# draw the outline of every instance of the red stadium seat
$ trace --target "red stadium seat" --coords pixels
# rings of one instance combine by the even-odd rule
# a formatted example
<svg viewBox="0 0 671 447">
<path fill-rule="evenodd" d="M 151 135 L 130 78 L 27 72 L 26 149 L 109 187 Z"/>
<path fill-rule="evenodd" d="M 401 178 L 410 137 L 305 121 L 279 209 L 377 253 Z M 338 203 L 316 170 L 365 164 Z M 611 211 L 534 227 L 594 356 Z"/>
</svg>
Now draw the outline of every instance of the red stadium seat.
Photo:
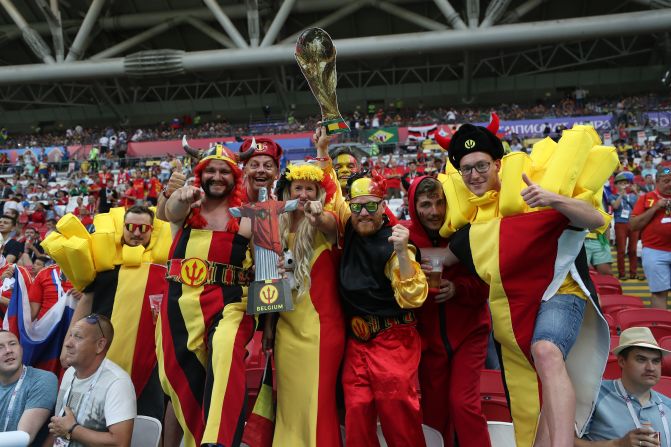
<svg viewBox="0 0 671 447">
<path fill-rule="evenodd" d="M 662 374 L 665 376 L 671 376 L 671 354 L 667 354 L 662 356 Z M 659 344 L 663 349 L 671 350 L 671 336 L 667 336 L 657 340 Z"/>
<path fill-rule="evenodd" d="M 617 326 L 616 321 L 612 315 L 608 314 L 604 314 L 604 317 L 609 327 L 611 337 L 617 335 Z"/>
<path fill-rule="evenodd" d="M 630 327 L 638 326 L 649 327 L 656 339 L 659 340 L 665 336 L 671 335 L 671 311 L 661 309 L 644 308 L 640 309 L 624 309 L 619 312 L 617 318 L 617 322 L 620 329 L 624 330 Z"/>
<path fill-rule="evenodd" d="M 511 414 L 507 402 L 505 398 L 489 396 L 489 399 L 482 398 L 481 403 L 483 413 L 487 420 L 489 421 L 512 422 Z"/>
<path fill-rule="evenodd" d="M 637 308 L 644 308 L 645 306 L 640 298 L 632 295 L 610 294 L 604 294 L 599 296 L 599 298 L 602 310 L 605 314 L 609 314 L 617 320 L 617 315 L 622 309 Z"/>
<path fill-rule="evenodd" d="M 591 274 L 591 278 L 594 284 L 599 295 L 610 294 L 622 294 L 622 289 L 621 285 L 619 281 L 616 277 L 608 275 L 603 275 L 596 273 L 598 274 Z"/>
<path fill-rule="evenodd" d="M 505 397 L 505 393 L 501 374 L 501 371 L 497 370 L 481 370 L 480 387 L 480 392 L 481 396 L 492 396 Z"/>
<path fill-rule="evenodd" d="M 662 376 L 659 381 L 658 384 L 653 387 L 654 390 L 666 396 L 671 396 L 671 377 L 666 376 Z"/>
<path fill-rule="evenodd" d="M 618 364 L 617 357 L 613 355 L 610 355 L 607 362 L 603 377 L 605 379 L 611 380 L 616 379 L 621 377 L 621 369 Z"/>
<path fill-rule="evenodd" d="M 619 345 L 619 343 L 620 337 L 617 335 L 611 335 L 610 346 L 610 352 L 612 353 L 613 349 Z M 614 355 L 613 354 L 609 354 L 612 355 Z"/>
<path fill-rule="evenodd" d="M 263 368 L 265 359 L 263 355 L 262 340 L 263 332 L 259 331 L 256 331 L 252 339 L 247 346 L 247 349 L 249 354 L 245 360 L 246 366 L 248 368 Z"/>
<path fill-rule="evenodd" d="M 501 375 L 501 371 L 497 370 L 482 370 L 481 374 L 480 389 L 482 409 L 483 413 L 488 421 L 493 421 L 512 422 L 510 412 L 506 398 Z"/>
</svg>

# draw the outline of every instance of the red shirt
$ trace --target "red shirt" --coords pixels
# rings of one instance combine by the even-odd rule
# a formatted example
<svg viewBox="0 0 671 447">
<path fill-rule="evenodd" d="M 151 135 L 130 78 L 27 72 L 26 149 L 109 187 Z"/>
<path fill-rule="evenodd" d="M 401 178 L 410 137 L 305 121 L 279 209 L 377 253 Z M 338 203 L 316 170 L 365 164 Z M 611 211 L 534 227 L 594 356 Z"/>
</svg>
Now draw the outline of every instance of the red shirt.
<svg viewBox="0 0 671 447">
<path fill-rule="evenodd" d="M 140 179 L 136 178 L 132 180 L 132 196 L 136 198 L 137 199 L 144 199 L 145 197 L 145 183 L 144 179 Z"/>
<path fill-rule="evenodd" d="M 98 173 L 98 183 L 101 188 L 107 187 L 106 186 L 108 182 L 109 181 L 113 181 L 114 177 L 112 173 L 108 171 L 108 172 L 105 173 L 101 172 Z"/>
<path fill-rule="evenodd" d="M 36 276 L 29 290 L 29 302 L 40 303 L 41 306 L 36 318 L 39 319 L 52 307 L 58 302 L 58 289 L 52 274 L 60 276 L 61 270 L 56 264 L 42 269 Z M 63 292 L 69 291 L 74 286 L 67 280 L 61 282 Z"/>
<path fill-rule="evenodd" d="M 660 209 L 655 214 L 647 225 L 641 230 L 641 238 L 643 246 L 649 248 L 666 251 L 671 251 L 671 215 L 668 215 L 666 209 Z M 632 216 L 638 216 L 651 207 L 662 198 L 671 198 L 663 195 L 657 190 L 647 193 L 640 197 L 637 201 L 632 212 Z"/>
<path fill-rule="evenodd" d="M 16 266 L 15 264 L 15 268 L 18 268 L 29 291 L 33 281 L 32 277 L 26 268 L 22 266 Z M 13 288 L 3 291 L 1 295 L 4 298 L 11 299 Z M 5 314 L 7 310 L 7 305 L 0 303 L 0 313 Z M 0 276 L 7 269 L 10 264 L 6 262 L 0 269 Z"/>
<path fill-rule="evenodd" d="M 403 174 L 403 167 L 395 167 L 393 168 L 385 168 L 383 171 L 383 175 L 386 179 L 388 189 L 389 188 L 394 188 L 401 189 L 401 182 L 400 178 L 390 178 L 394 175 L 399 175 L 399 176 Z"/>
<path fill-rule="evenodd" d="M 157 198 L 159 193 L 162 191 L 162 185 L 160 181 L 156 177 L 152 177 L 149 181 L 149 188 L 148 197 Z"/>
</svg>

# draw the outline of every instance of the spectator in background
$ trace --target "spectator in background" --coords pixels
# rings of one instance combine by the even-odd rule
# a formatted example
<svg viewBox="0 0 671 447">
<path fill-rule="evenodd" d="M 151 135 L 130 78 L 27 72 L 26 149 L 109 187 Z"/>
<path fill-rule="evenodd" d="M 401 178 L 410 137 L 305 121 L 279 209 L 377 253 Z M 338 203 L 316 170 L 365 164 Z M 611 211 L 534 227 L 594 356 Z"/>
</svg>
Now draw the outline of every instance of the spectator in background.
<svg viewBox="0 0 671 447">
<path fill-rule="evenodd" d="M 631 231 L 640 231 L 643 245 L 642 259 L 644 271 L 650 286 L 652 306 L 657 308 L 666 309 L 668 293 L 671 288 L 671 167 L 658 166 L 657 170 L 656 183 L 656 189 L 641 196 L 635 205 L 630 223 Z"/>
<path fill-rule="evenodd" d="M 36 445 L 41 445 L 36 439 L 40 430 L 48 420 L 54 408 L 56 401 L 58 386 L 57 378 L 53 373 L 23 365 L 23 350 L 16 335 L 6 330 L 0 330 L 0 383 L 0 411 L 1 419 L 0 432 L 14 431 L 18 430 L 28 433 L 30 441 Z"/>
<path fill-rule="evenodd" d="M 43 270 L 50 261 L 50 260 L 51 259 L 46 256 L 38 256 L 35 260 L 32 265 L 31 273 L 34 279 L 36 277 L 39 272 Z"/>
<path fill-rule="evenodd" d="M 391 156 L 389 161 L 383 169 L 382 175 L 386 178 L 387 182 L 387 196 L 386 201 L 394 198 L 401 198 L 401 178 L 404 172 L 404 168 L 401 166 L 397 166 L 395 161 Z"/>
<path fill-rule="evenodd" d="M 44 268 L 35 275 L 35 278 L 28 292 L 31 310 L 31 317 L 33 320 L 41 318 L 48 310 L 56 304 L 59 298 L 73 288 L 72 283 L 65 277 L 57 263 L 45 268 Z M 78 299 L 81 297 L 81 293 L 73 289 Z"/>
<path fill-rule="evenodd" d="M 615 184 L 617 188 L 617 193 L 612 195 L 609 199 L 610 204 L 614 210 L 615 230 L 615 236 L 617 255 L 617 262 L 619 277 L 621 280 L 626 278 L 625 267 L 625 252 L 627 253 L 629 261 L 629 279 L 634 279 L 643 280 L 643 277 L 638 277 L 637 243 L 639 238 L 639 232 L 631 230 L 629 222 L 630 218 L 638 197 L 632 187 L 632 181 L 633 177 L 624 173 L 618 173 L 615 178 Z"/>
<path fill-rule="evenodd" d="M 64 344 L 65 362 L 70 366 L 63 377 L 58 395 L 55 413 L 49 425 L 49 430 L 52 438 L 58 437 L 68 442 L 68 447 L 81 447 L 89 445 L 110 445 L 129 446 L 131 439 L 136 413 L 136 397 L 132 382 L 126 372 L 106 357 L 107 352 L 114 338 L 114 330 L 109 319 L 100 315 L 92 314 L 77 321 L 71 328 Z"/>
<path fill-rule="evenodd" d="M 44 249 L 40 246 L 41 240 L 38 231 L 33 226 L 27 226 L 24 231 L 24 235 L 20 242 L 23 244 L 23 253 L 17 263 L 27 267 L 31 266 L 36 258 L 44 254 Z"/>
<path fill-rule="evenodd" d="M 595 409 L 586 432 L 582 439 L 575 439 L 575 447 L 606 446 L 668 446 L 670 442 L 668 424 L 666 413 L 671 406 L 671 399 L 651 389 L 660 381 L 662 357 L 670 352 L 659 346 L 648 327 L 631 327 L 622 332 L 618 346 L 612 352 L 617 356 L 618 364 L 622 370 L 621 379 L 602 381 Z M 649 427 L 642 427 L 644 421 L 649 423 Z M 655 438 L 655 432 L 660 433 L 659 438 Z"/>
<path fill-rule="evenodd" d="M 17 219 L 11 215 L 5 214 L 0 217 L 0 235 L 3 242 L 3 247 L 2 254 L 8 263 L 12 263 L 17 262 L 23 252 L 23 244 L 17 240 L 18 236 L 16 229 Z"/>
<path fill-rule="evenodd" d="M 644 183 L 641 187 L 641 193 L 646 193 L 654 191 L 656 187 L 655 180 L 653 175 L 648 175 L 644 176 Z"/>
</svg>

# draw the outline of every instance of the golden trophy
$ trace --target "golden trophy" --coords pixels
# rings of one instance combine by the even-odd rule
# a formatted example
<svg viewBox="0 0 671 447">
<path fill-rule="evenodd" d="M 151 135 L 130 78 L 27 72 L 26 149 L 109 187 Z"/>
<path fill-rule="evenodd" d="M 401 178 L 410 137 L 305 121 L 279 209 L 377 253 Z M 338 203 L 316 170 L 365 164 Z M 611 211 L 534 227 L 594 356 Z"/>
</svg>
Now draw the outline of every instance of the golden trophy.
<svg viewBox="0 0 671 447">
<path fill-rule="evenodd" d="M 326 129 L 329 135 L 340 133 L 349 132 L 349 127 L 340 114 L 337 103 L 336 90 L 337 79 L 335 63 L 336 55 L 336 50 L 330 36 L 321 28 L 309 28 L 301 33 L 297 41 L 295 52 L 295 57 L 300 68 L 309 85 L 312 92 L 320 106 L 322 115 L 322 124 Z"/>
</svg>

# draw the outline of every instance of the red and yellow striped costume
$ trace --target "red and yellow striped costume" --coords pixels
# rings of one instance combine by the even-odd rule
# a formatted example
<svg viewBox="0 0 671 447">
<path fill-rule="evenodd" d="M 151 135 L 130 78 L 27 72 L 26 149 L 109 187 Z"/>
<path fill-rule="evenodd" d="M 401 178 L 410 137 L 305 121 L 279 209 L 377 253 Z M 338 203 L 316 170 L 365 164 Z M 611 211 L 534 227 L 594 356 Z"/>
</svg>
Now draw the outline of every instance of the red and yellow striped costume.
<svg viewBox="0 0 671 447">
<path fill-rule="evenodd" d="M 245 346 L 252 337 L 255 326 L 254 318 L 246 314 L 246 287 L 229 285 L 207 284 L 196 287 L 170 280 L 167 300 L 163 301 L 160 318 L 160 333 L 157 333 L 158 345 L 159 373 L 164 390 L 171 398 L 176 415 L 184 431 L 185 446 L 196 446 L 207 443 L 217 443 L 226 446 L 239 445 L 244 425 L 245 385 Z M 170 259 L 198 258 L 248 268 L 251 264 L 248 248 L 249 240 L 236 233 L 193 228 L 185 225 L 175 236 L 170 253 Z"/>
<path fill-rule="evenodd" d="M 343 314 L 338 293 L 336 272 L 338 259 L 337 248 L 327 241 L 323 233 L 316 231 L 313 243 L 310 294 L 297 301 L 294 293 L 295 308 L 292 312 L 280 312 L 276 330 L 275 355 L 277 374 L 277 413 L 273 445 L 279 447 L 287 446 L 306 447 L 340 447 L 340 430 L 336 405 L 336 388 L 338 373 L 344 350 L 345 339 Z M 289 237 L 289 248 L 293 251 L 293 237 Z"/>
</svg>

